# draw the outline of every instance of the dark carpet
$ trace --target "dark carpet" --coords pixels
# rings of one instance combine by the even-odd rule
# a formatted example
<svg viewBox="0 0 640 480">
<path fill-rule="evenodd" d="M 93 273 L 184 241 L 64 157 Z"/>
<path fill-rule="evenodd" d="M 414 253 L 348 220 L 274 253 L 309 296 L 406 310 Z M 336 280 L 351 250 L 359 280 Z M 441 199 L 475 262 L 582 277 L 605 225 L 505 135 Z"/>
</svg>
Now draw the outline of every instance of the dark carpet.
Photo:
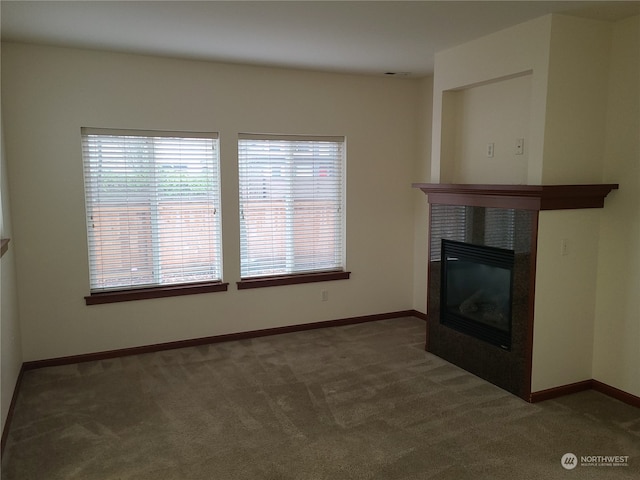
<svg viewBox="0 0 640 480">
<path fill-rule="evenodd" d="M 2 480 L 70 480 L 353 479 L 599 479 L 640 479 L 640 410 L 591 390 L 538 404 L 530 404 L 424 351 L 424 322 L 413 317 L 316 330 L 28 371 L 24 375 L 2 464 Z M 622 466 L 602 460 L 589 465 L 581 459 L 596 456 L 628 457 Z M 576 467 L 569 471 L 560 464 L 564 453 L 576 454 Z"/>
</svg>

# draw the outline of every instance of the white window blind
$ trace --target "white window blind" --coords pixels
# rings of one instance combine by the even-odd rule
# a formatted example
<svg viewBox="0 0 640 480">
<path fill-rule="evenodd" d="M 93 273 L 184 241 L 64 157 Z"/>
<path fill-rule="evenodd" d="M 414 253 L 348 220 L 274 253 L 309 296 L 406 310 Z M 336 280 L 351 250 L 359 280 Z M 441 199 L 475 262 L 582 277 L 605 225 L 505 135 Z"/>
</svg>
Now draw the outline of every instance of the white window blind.
<svg viewBox="0 0 640 480">
<path fill-rule="evenodd" d="M 218 143 L 217 134 L 203 133 L 128 131 L 82 128 L 82 136 L 91 292 L 134 288 L 217 281 L 221 280 L 221 238 Z"/>
<path fill-rule="evenodd" d="M 241 275 L 242 279 L 269 276 L 313 272 L 340 271 L 344 269 L 344 179 L 345 175 L 344 138 L 252 135 L 242 134 L 239 138 L 239 155 Z"/>
</svg>

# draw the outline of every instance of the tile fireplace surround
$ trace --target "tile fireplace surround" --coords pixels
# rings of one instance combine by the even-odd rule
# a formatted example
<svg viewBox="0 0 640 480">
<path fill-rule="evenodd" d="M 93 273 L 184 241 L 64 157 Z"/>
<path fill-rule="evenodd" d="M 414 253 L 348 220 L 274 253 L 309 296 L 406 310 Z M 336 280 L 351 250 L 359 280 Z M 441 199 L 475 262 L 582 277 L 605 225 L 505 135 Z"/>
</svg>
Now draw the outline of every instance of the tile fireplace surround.
<svg viewBox="0 0 640 480">
<path fill-rule="evenodd" d="M 413 184 L 428 196 L 430 225 L 427 306 L 427 327 L 426 350 L 528 401 L 532 401 L 531 389 L 535 288 L 538 229 L 538 215 L 541 210 L 600 208 L 604 207 L 604 199 L 610 191 L 618 188 L 617 184 L 571 185 L 487 185 L 465 184 Z M 441 324 L 440 319 L 441 268 L 440 247 L 442 239 L 456 240 L 479 245 L 511 249 L 515 252 L 511 310 L 511 346 L 509 350 L 493 345 Z"/>
</svg>

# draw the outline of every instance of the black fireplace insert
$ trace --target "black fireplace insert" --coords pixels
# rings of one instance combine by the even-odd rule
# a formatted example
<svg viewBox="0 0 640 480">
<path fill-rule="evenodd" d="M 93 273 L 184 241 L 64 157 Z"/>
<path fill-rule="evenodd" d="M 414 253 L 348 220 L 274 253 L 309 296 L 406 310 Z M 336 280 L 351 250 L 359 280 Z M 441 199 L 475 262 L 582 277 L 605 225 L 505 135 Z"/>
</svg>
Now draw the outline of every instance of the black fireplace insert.
<svg viewBox="0 0 640 480">
<path fill-rule="evenodd" d="M 442 268 L 440 322 L 451 328 L 507 350 L 511 349 L 511 329 L 514 251 L 500 248 L 484 246 L 443 239 L 441 250 Z"/>
</svg>

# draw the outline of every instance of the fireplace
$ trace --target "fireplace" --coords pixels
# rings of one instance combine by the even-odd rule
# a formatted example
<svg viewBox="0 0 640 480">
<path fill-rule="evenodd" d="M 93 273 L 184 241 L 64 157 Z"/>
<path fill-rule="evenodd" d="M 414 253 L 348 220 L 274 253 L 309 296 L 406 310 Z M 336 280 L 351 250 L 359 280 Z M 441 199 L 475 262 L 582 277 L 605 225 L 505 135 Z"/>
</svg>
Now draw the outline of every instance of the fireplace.
<svg viewBox="0 0 640 480">
<path fill-rule="evenodd" d="M 550 398 L 545 392 L 532 392 L 534 329 L 534 323 L 537 271 L 539 211 L 603 208 L 604 199 L 611 190 L 619 188 L 616 184 L 590 185 L 490 185 L 414 184 L 429 196 L 429 233 L 426 350 L 528 401 Z M 575 362 L 557 366 L 565 371 L 576 366 Z M 569 336 L 564 343 L 570 349 L 573 338 Z M 546 328 L 550 322 L 540 322 Z"/>
<path fill-rule="evenodd" d="M 531 302 L 530 289 L 534 264 L 533 251 L 537 217 L 534 211 L 528 210 L 467 205 L 431 204 L 430 210 L 427 330 L 427 350 L 519 396 L 526 396 L 527 381 Z"/>
<path fill-rule="evenodd" d="M 511 324 L 514 251 L 505 249 L 443 239 L 441 249 L 442 268 L 441 273 L 441 299 L 440 322 L 444 325 L 506 350 L 511 349 Z"/>
</svg>

